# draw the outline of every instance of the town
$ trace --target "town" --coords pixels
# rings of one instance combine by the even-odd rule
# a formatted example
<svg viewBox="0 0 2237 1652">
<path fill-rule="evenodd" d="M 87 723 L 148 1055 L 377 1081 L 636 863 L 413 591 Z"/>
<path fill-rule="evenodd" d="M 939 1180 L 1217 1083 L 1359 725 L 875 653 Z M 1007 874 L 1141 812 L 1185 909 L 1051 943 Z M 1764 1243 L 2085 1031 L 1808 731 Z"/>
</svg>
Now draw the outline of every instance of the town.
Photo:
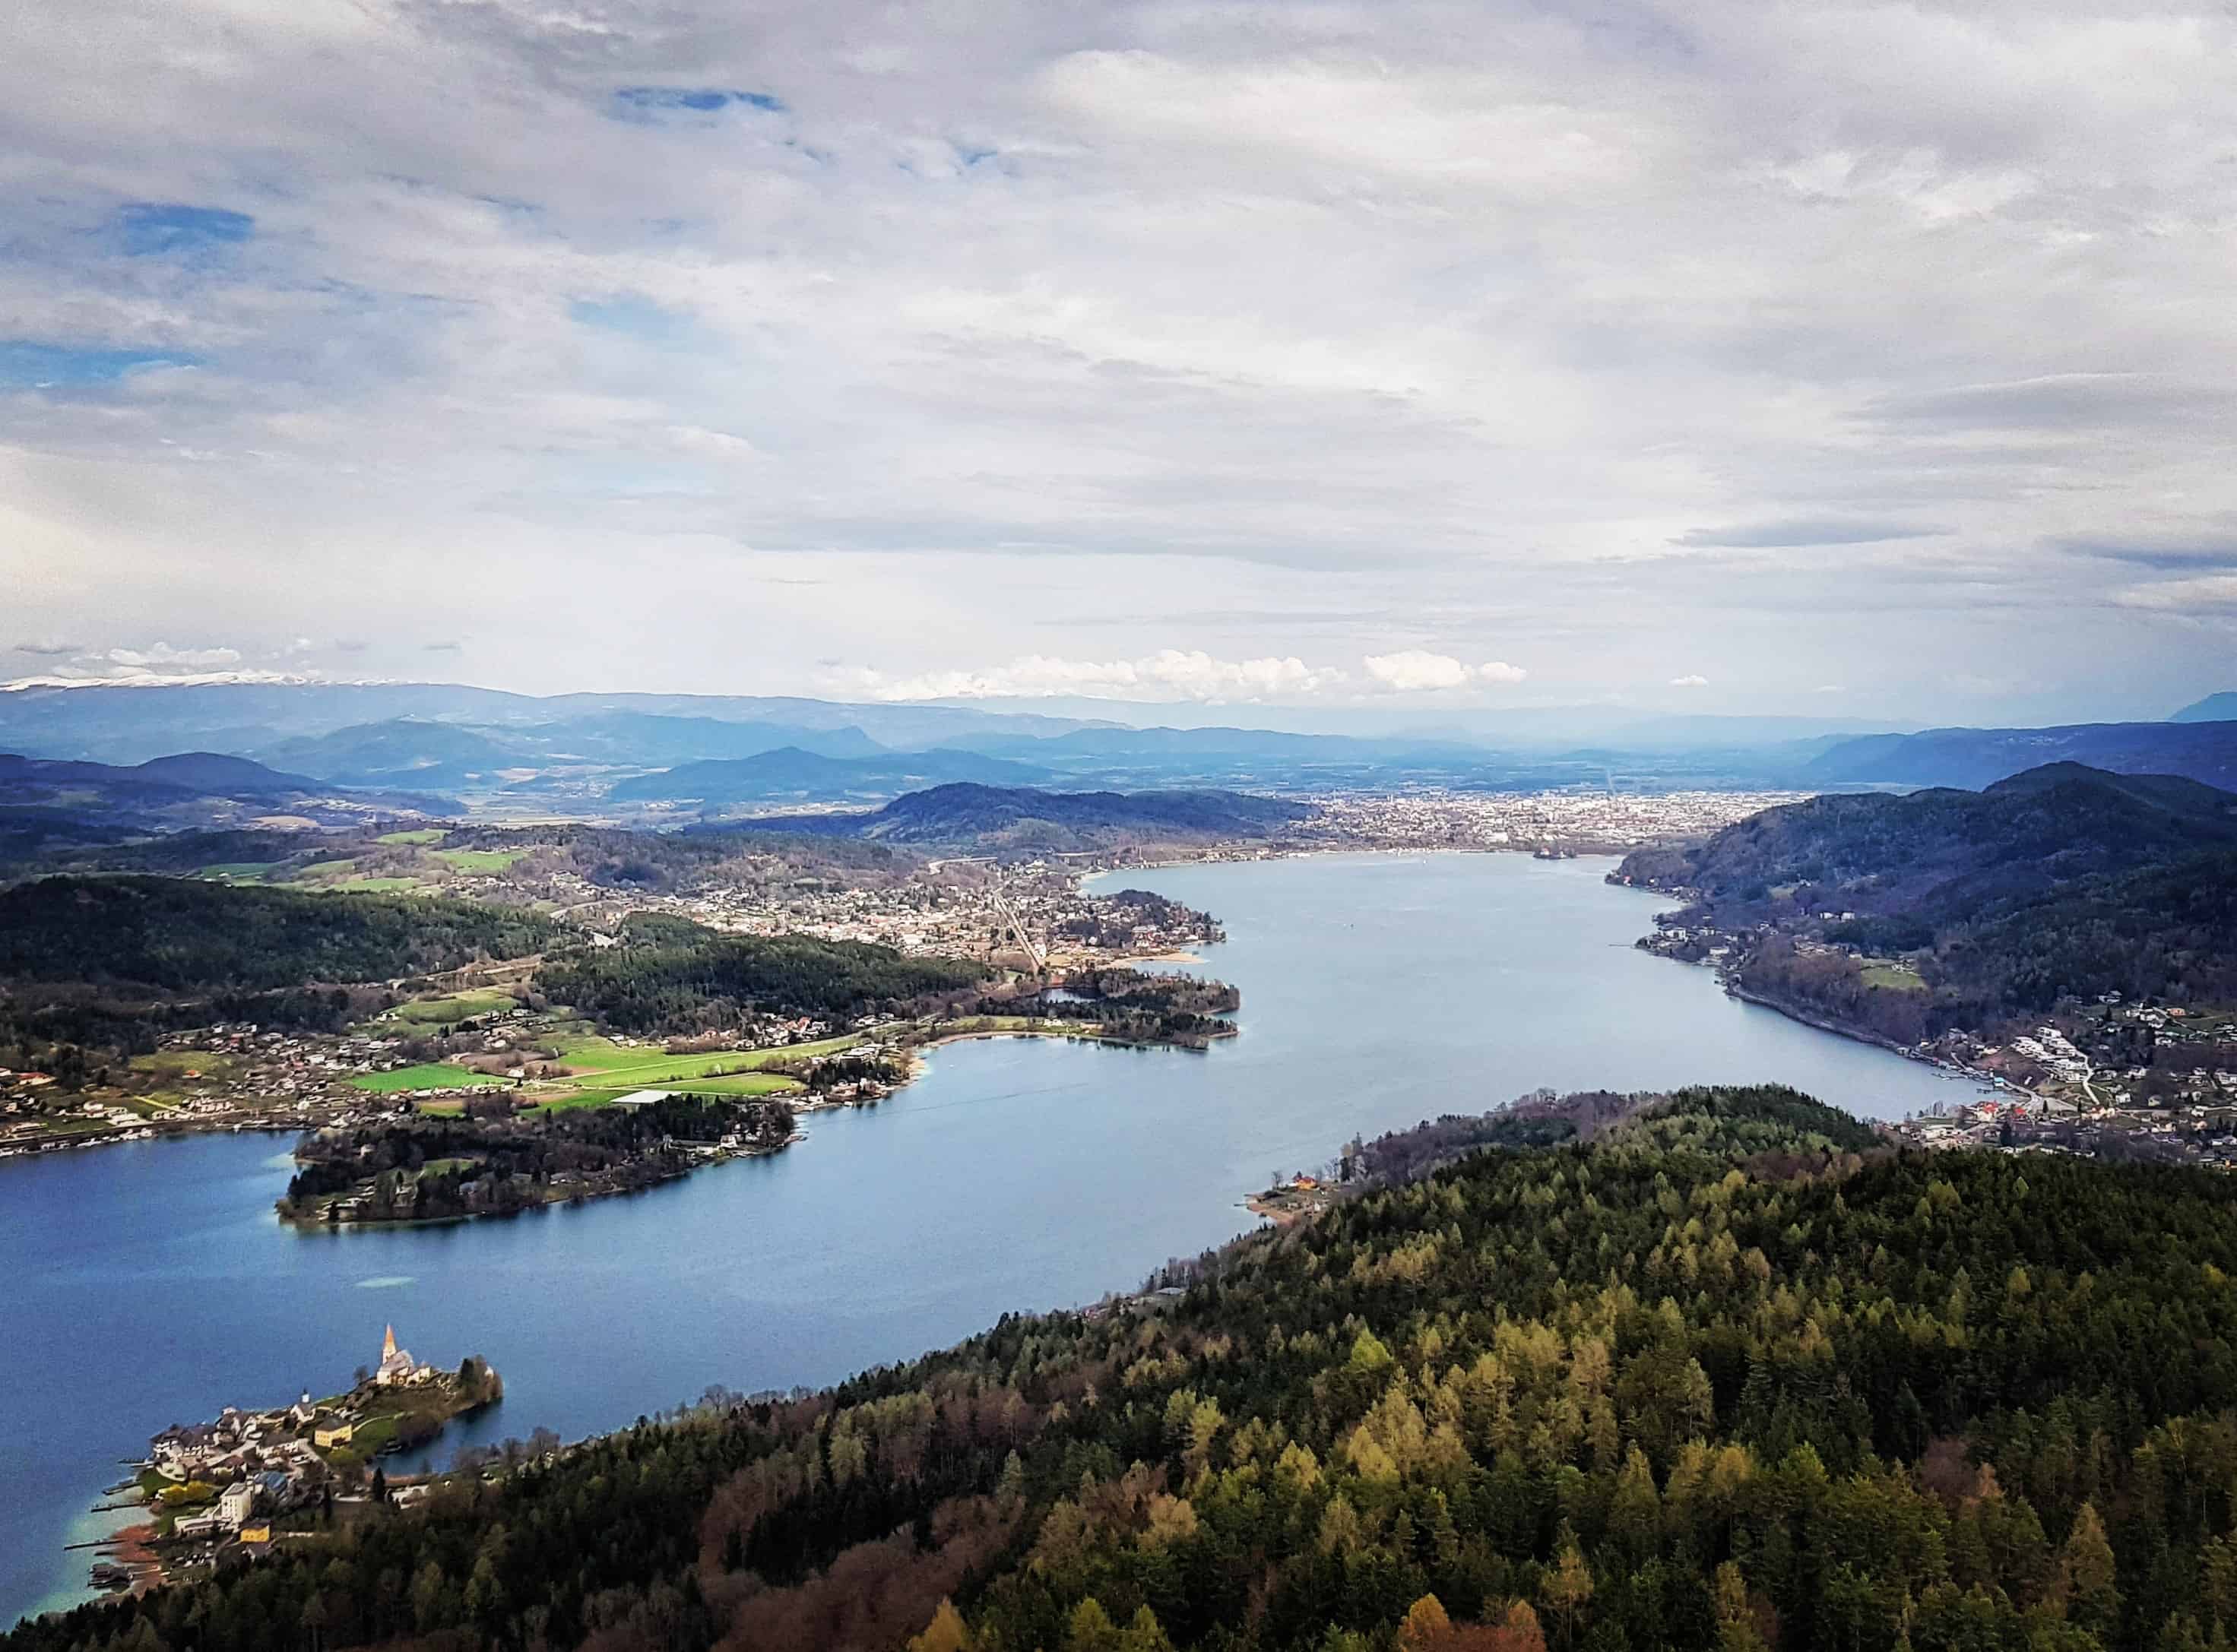
<svg viewBox="0 0 2237 1652">
<path fill-rule="evenodd" d="M 91 1576 L 97 1588 L 141 1590 L 189 1570 L 263 1556 L 295 1529 L 324 1526 L 374 1503 L 409 1504 L 426 1494 L 425 1478 L 389 1477 L 377 1459 L 426 1446 L 452 1420 L 499 1403 L 505 1388 L 498 1372 L 473 1355 L 452 1370 L 419 1361 L 398 1344 L 393 1326 L 386 1327 L 378 1363 L 360 1368 L 348 1391 L 315 1401 L 307 1389 L 293 1405 L 254 1412 L 228 1406 L 209 1423 L 172 1425 L 152 1438 L 134 1476 L 110 1493 L 144 1506 L 148 1517 L 99 1543 Z"/>
</svg>

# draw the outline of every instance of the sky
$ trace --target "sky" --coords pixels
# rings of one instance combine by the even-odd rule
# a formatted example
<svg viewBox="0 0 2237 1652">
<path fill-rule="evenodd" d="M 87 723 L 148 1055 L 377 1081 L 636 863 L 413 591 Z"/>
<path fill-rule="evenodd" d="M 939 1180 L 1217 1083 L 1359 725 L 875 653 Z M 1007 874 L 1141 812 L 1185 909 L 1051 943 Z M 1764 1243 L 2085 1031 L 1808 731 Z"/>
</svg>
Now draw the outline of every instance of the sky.
<svg viewBox="0 0 2237 1652">
<path fill-rule="evenodd" d="M 719 693 L 1438 711 L 1560 705 L 1982 723 L 2157 715 L 2237 679 L 2237 23 L 2226 8 L 1986 0 L 1978 4 L 1242 0 L 76 0 L 17 9 L 0 82 L 0 679 L 152 681 L 263 675 Z"/>
</svg>

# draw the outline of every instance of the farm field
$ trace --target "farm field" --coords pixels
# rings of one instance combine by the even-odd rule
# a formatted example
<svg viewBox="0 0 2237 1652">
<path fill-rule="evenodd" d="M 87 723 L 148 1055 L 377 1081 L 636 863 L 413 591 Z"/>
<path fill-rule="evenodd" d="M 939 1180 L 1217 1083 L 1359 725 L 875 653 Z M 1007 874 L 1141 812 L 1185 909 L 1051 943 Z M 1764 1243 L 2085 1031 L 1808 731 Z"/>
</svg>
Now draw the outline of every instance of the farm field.
<svg viewBox="0 0 2237 1652">
<path fill-rule="evenodd" d="M 488 990 L 471 990 L 437 997 L 418 999 L 399 1005 L 390 1013 L 397 1019 L 417 1025 L 433 1026 L 513 1009 L 517 1001 L 508 993 Z"/>
<path fill-rule="evenodd" d="M 427 852 L 430 858 L 439 861 L 457 872 L 467 873 L 488 873 L 505 871 L 527 853 L 526 850 L 437 849 Z"/>
<path fill-rule="evenodd" d="M 354 1087 L 376 1094 L 393 1094 L 424 1089 L 438 1089 L 464 1086 L 501 1086 L 509 1081 L 484 1075 L 446 1063 L 431 1063 L 388 1071 L 364 1074 L 351 1081 Z"/>
</svg>

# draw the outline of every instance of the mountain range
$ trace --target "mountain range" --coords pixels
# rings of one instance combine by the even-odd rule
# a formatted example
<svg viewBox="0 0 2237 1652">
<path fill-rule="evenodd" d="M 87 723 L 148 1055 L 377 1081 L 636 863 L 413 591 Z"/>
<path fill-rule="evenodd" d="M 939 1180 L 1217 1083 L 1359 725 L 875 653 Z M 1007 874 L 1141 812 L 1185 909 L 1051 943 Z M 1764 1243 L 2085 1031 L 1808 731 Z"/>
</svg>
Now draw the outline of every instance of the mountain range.
<svg viewBox="0 0 2237 1652">
<path fill-rule="evenodd" d="M 2237 784 L 2237 693 L 2208 696 L 2161 722 L 2098 723 L 2039 729 L 1946 727 L 1905 733 L 1851 720 L 1730 716 L 1626 718 L 1607 709 L 1455 714 L 1402 729 L 1389 712 L 1356 719 L 1356 733 L 1312 733 L 1235 726 L 1151 727 L 954 705 L 846 703 L 792 697 L 581 694 L 538 697 L 452 684 L 238 684 L 0 691 L 0 744 L 36 756 L 128 765 L 188 749 L 227 753 L 333 786 L 457 793 L 469 810 L 597 815 L 609 803 L 697 800 L 715 808 L 762 803 L 874 800 L 931 780 L 1018 784 L 1045 779 L 1085 790 L 1182 786 L 1278 791 L 1411 784 L 1467 788 L 1537 789 L 1580 785 L 1798 789 L 1983 785 L 2049 761 L 2074 760 L 2115 772 L 2179 773 L 2218 785 Z M 1020 767 L 944 767 L 932 754 L 965 754 Z M 760 759 L 777 752 L 791 755 L 731 774 L 690 767 Z M 1112 706 L 1118 713 L 1175 709 Z"/>
</svg>

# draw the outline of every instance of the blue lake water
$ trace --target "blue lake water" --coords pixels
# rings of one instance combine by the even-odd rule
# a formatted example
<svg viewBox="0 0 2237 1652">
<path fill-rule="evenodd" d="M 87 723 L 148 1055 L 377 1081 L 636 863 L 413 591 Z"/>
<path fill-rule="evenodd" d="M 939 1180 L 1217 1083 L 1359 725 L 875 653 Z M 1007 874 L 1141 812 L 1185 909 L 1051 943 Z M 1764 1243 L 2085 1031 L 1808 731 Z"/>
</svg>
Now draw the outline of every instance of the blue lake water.
<svg viewBox="0 0 2237 1652">
<path fill-rule="evenodd" d="M 1204 965 L 1243 989 L 1242 1035 L 1200 1055 L 1016 1039 L 956 1043 L 934 1052 L 925 1077 L 875 1109 L 810 1116 L 808 1141 L 775 1158 L 737 1162 L 640 1195 L 472 1225 L 325 1235 L 282 1229 L 271 1210 L 290 1173 L 286 1138 L 243 1135 L 137 1144 L 0 1163 L 0 1415 L 10 1422 L 8 1497 L 0 1499 L 0 1621 L 82 1597 L 86 1560 L 62 1548 L 105 1528 L 85 1511 L 155 1431 L 238 1404 L 266 1405 L 338 1387 L 376 1357 L 386 1321 L 417 1356 L 446 1364 L 478 1352 L 506 1379 L 506 1401 L 439 1448 L 551 1427 L 571 1438 L 622 1425 L 721 1385 L 742 1391 L 821 1383 L 957 1340 L 1007 1312 L 1081 1304 L 1256 1224 L 1240 1201 L 1274 1173 L 1320 1164 L 1345 1141 L 1448 1111 L 1481 1111 L 1535 1087 L 1655 1089 L 1705 1082 L 1785 1082 L 1868 1116 L 1900 1116 L 1967 1093 L 1930 1069 L 1724 997 L 1712 975 L 1634 951 L 1658 900 L 1601 882 L 1607 862 L 1500 856 L 1335 857 L 1159 869 L 1103 881 L 1147 886 L 1218 914 L 1231 937 Z"/>
</svg>

